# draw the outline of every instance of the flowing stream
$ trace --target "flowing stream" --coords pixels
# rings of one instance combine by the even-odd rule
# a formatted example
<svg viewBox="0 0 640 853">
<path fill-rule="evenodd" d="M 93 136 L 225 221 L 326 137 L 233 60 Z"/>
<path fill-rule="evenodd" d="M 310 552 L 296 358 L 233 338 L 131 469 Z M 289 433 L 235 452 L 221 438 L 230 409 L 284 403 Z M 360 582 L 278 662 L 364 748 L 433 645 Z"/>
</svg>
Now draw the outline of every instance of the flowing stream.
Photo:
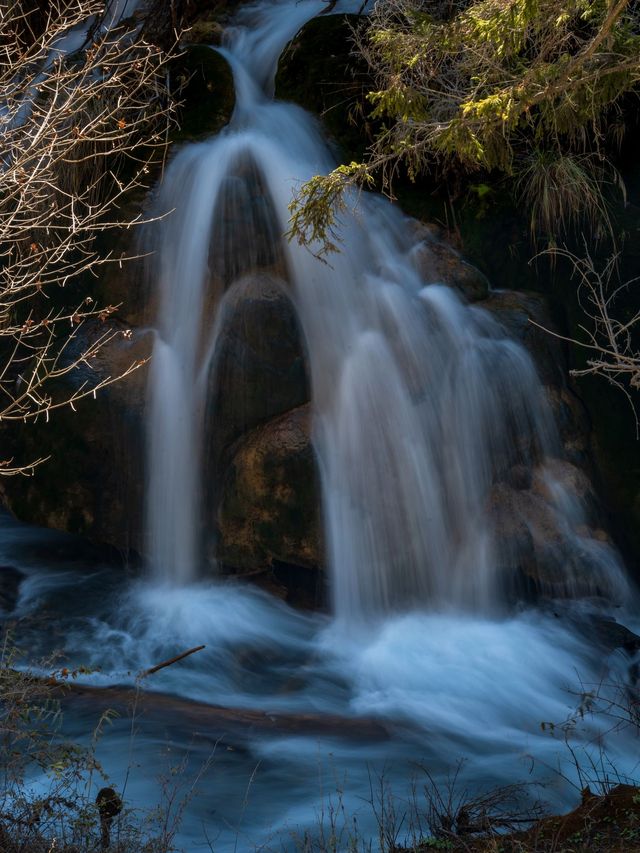
<svg viewBox="0 0 640 853">
<path fill-rule="evenodd" d="M 47 612 L 47 630 L 36 622 L 30 635 L 34 653 L 60 643 L 71 661 L 82 661 L 101 670 L 88 679 L 99 684 L 133 684 L 136 673 L 186 647 L 206 643 L 206 650 L 149 678 L 148 688 L 194 701 L 277 713 L 330 715 L 362 723 L 363 738 L 355 739 L 337 727 L 334 735 L 245 732 L 221 740 L 174 717 L 146 724 L 132 747 L 130 722 L 115 723 L 101 756 L 116 785 L 126 776 L 128 797 L 137 803 L 154 802 L 156 768 L 190 757 L 196 768 L 215 752 L 185 810 L 179 838 L 188 850 L 207 849 L 207 836 L 216 850 L 250 850 L 263 845 L 295 849 L 295 834 L 317 835 L 324 817 L 342 801 L 348 821 L 356 813 L 363 835 L 375 835 L 375 817 L 365 801 L 371 798 L 371 780 L 383 777 L 399 800 L 406 803 L 416 760 L 442 785 L 461 759 L 461 780 L 473 789 L 531 778 L 547 784 L 542 796 L 558 808 L 573 804 L 577 791 L 556 770 L 579 783 L 562 740 L 540 724 L 571 719 L 584 691 L 627 681 L 629 661 L 623 652 L 601 646 L 590 626 L 613 614 L 633 628 L 632 593 L 615 550 L 588 535 L 582 503 L 557 473 L 563 449 L 532 359 L 486 310 L 465 304 L 453 289 L 427 279 L 418 261 L 424 245 L 410 221 L 384 199 L 364 193 L 341 221 L 341 250 L 324 264 L 305 249 L 284 239 L 291 193 L 300 181 L 333 168 L 332 157 L 316 121 L 296 106 L 273 101 L 273 81 L 280 52 L 302 24 L 326 8 L 322 0 L 265 0 L 240 10 L 221 51 L 233 68 L 237 105 L 230 125 L 214 139 L 182 147 L 171 163 L 157 196 L 158 211 L 174 210 L 151 233 L 159 310 L 150 379 L 147 529 L 150 577 L 122 585 L 108 566 L 51 565 L 28 550 L 23 529 L 6 526 L 3 558 L 19 564 L 25 573 L 17 615 Z M 218 348 L 245 276 L 266 269 L 276 276 L 294 303 L 305 344 L 312 398 L 314 444 L 320 474 L 332 615 L 297 612 L 257 589 L 216 579 L 207 538 L 207 487 L 217 473 L 206 466 L 211 389 L 216 384 Z M 537 588 L 565 601 L 546 608 L 512 608 L 512 579 L 505 577 L 503 545 L 486 506 L 492 487 L 516 468 L 541 483 L 553 529 L 552 579 Z M 611 733 L 608 719 L 595 713 L 575 728 L 577 750 L 603 756 L 623 775 L 636 771 L 624 734 Z M 386 733 L 380 742 L 365 733 L 367 720 L 383 721 Z M 70 722 L 71 734 L 85 731 L 85 717 Z M 342 3 L 334 11 L 354 11 L 359 4 Z"/>
<path fill-rule="evenodd" d="M 321 473 L 325 527 L 334 611 L 339 618 L 353 620 L 412 606 L 450 606 L 487 614 L 502 603 L 497 542 L 486 510 L 490 485 L 512 467 L 535 468 L 547 485 L 558 534 L 558 592 L 628 600 L 629 592 L 614 553 L 579 536 L 586 519 L 546 463 L 561 454 L 558 436 L 533 364 L 528 356 L 486 312 L 464 305 L 452 289 L 423 279 L 414 260 L 421 246 L 406 218 L 381 198 L 363 193 L 354 212 L 341 217 L 341 251 L 324 264 L 305 248 L 285 240 L 291 195 L 300 182 L 332 168 L 331 156 L 314 120 L 297 107 L 271 99 L 279 54 L 301 25 L 323 8 L 321 2 L 256 3 L 242 10 L 223 50 L 236 80 L 236 109 L 230 125 L 215 139 L 182 149 L 171 165 L 158 198 L 159 211 L 176 209 L 156 230 L 154 279 L 160 283 L 159 330 L 152 367 L 148 509 L 150 563 L 157 578 L 180 583 L 198 578 L 203 563 L 201 479 L 216 476 L 203 465 L 204 424 L 218 339 L 224 334 L 227 304 L 247 273 L 276 264 L 294 301 L 307 349 L 314 416 L 314 443 Z M 587 549 L 591 558 L 577 567 L 568 554 Z"/>
</svg>

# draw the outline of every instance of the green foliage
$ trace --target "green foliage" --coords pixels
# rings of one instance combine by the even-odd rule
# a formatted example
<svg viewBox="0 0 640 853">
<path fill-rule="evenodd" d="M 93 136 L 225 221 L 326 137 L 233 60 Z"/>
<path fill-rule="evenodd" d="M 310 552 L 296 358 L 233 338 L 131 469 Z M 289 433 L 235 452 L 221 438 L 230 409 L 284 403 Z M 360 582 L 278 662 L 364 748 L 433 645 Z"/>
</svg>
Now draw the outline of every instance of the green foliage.
<svg viewBox="0 0 640 853">
<path fill-rule="evenodd" d="M 608 165 L 612 147 L 621 140 L 609 133 L 610 126 L 624 127 L 619 120 L 623 96 L 637 90 L 640 79 L 640 6 L 630 0 L 463 0 L 454 4 L 438 0 L 390 0 L 376 5 L 365 29 L 356 34 L 357 47 L 368 63 L 376 83 L 368 95 L 372 116 L 381 127 L 369 158 L 359 172 L 354 163 L 349 168 L 353 181 L 380 168 L 385 182 L 402 164 L 411 180 L 437 166 L 441 173 L 459 176 L 491 173 L 510 182 L 518 200 L 529 208 L 532 234 L 557 244 L 570 228 L 587 223 L 595 235 L 610 230 L 606 199 L 610 188 L 620 188 L 619 175 Z M 301 189 L 291 231 L 297 235 L 317 217 L 316 200 L 331 201 L 336 172 L 327 183 L 318 178 Z M 307 205 L 300 217 L 300 199 Z"/>
<path fill-rule="evenodd" d="M 599 0 L 475 0 L 451 17 L 426 16 L 423 11 L 438 4 L 416 0 L 393 0 L 377 6 L 363 47 L 382 87 L 369 95 L 377 114 L 403 126 L 402 131 L 424 140 L 433 153 L 443 153 L 470 167 L 505 168 L 505 161 L 495 153 L 497 136 L 502 137 L 511 160 L 521 136 L 540 137 L 576 136 L 586 126 L 602 118 L 601 109 L 610 105 L 640 80 L 640 38 L 637 9 L 626 0 L 610 4 Z M 464 130 L 476 145 L 458 150 L 447 141 Z"/>
<path fill-rule="evenodd" d="M 365 165 L 352 163 L 348 165 L 341 165 L 326 176 L 316 176 L 304 183 L 289 205 L 290 219 L 290 228 L 286 236 L 290 239 L 295 238 L 299 244 L 309 248 L 317 257 L 321 258 L 328 253 L 337 251 L 337 230 L 339 214 L 347 209 L 345 194 L 354 184 L 369 185 L 374 181 Z"/>
</svg>

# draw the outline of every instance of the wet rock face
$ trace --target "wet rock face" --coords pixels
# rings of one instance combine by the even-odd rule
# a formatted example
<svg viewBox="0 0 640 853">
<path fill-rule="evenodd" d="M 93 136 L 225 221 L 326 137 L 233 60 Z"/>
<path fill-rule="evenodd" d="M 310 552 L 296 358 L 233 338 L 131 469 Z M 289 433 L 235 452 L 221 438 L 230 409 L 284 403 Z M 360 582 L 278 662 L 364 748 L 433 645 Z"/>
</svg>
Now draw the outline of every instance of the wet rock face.
<svg viewBox="0 0 640 853">
<path fill-rule="evenodd" d="M 208 503 L 218 531 L 213 553 L 231 570 L 250 571 L 271 566 L 275 561 L 307 568 L 320 566 L 320 492 L 311 437 L 310 393 L 303 336 L 285 281 L 263 273 L 244 277 L 229 289 L 221 306 L 219 343 L 213 360 L 210 378 L 207 448 L 210 456 L 206 466 L 211 475 Z"/>
<path fill-rule="evenodd" d="M 238 280 L 257 271 L 265 271 L 285 279 L 287 275 L 281 236 L 281 229 L 273 202 L 258 165 L 250 155 L 243 154 L 236 159 L 220 189 L 209 248 L 209 290 L 221 294 Z"/>
<path fill-rule="evenodd" d="M 565 355 L 562 344 L 553 334 L 557 331 L 549 315 L 545 298 L 536 293 L 501 290 L 489 292 L 486 298 L 478 303 L 479 307 L 489 312 L 501 325 L 507 334 L 523 346 L 531 357 L 544 389 L 567 458 L 572 464 L 585 467 L 592 477 L 590 451 L 590 426 L 585 407 L 567 382 L 568 373 Z"/>
<path fill-rule="evenodd" d="M 320 565 L 319 485 L 310 437 L 309 387 L 303 338 L 285 281 L 263 273 L 245 277 L 231 286 L 221 307 L 223 332 L 213 360 L 210 381 L 206 464 L 210 474 L 209 526 L 221 527 L 213 555 L 233 571 L 257 570 L 277 561 L 304 568 Z M 15 458 L 29 463 L 45 453 L 51 457 L 32 477 L 0 479 L 3 502 L 20 519 L 84 536 L 127 550 L 142 552 L 145 467 L 145 420 L 147 367 L 145 363 L 127 377 L 98 392 L 97 396 L 52 413 L 49 423 L 28 424 L 5 431 L 5 446 Z M 66 395 L 88 382 L 119 375 L 150 356 L 154 337 L 151 331 L 131 329 L 115 321 L 107 328 L 102 324 L 89 324 L 67 353 L 70 360 L 109 329 L 118 334 L 92 361 L 69 374 L 59 392 Z"/>
<path fill-rule="evenodd" d="M 466 261 L 446 240 L 437 228 L 415 221 L 410 224 L 417 244 L 413 254 L 413 262 L 425 283 L 442 283 L 457 289 L 465 299 L 470 302 L 486 299 L 489 293 L 489 281 L 478 269 Z"/>
<path fill-rule="evenodd" d="M 593 522 L 596 499 L 590 482 L 585 473 L 568 462 L 555 460 L 551 464 L 535 469 L 525 479 L 520 471 L 511 480 L 495 483 L 487 498 L 488 519 L 493 528 L 497 546 L 496 551 L 497 566 L 502 575 L 508 598 L 537 600 L 541 598 L 572 598 L 591 595 L 597 587 L 600 569 L 590 554 L 591 544 L 612 544 L 604 529 L 584 523 L 575 532 L 568 531 L 557 511 L 555 488 L 560 487 L 570 499 L 578 502 L 585 513 L 585 518 Z M 608 590 L 603 576 L 599 595 L 606 597 Z"/>
<path fill-rule="evenodd" d="M 353 49 L 353 30 L 363 21 L 358 15 L 327 15 L 317 17 L 307 23 L 283 51 L 276 76 L 276 97 L 299 105 L 320 118 L 331 140 L 347 159 L 361 159 L 367 146 L 373 139 L 371 122 L 363 119 L 371 111 L 365 95 L 373 87 L 366 63 Z"/>
<path fill-rule="evenodd" d="M 617 594 L 608 585 L 603 568 L 603 546 L 612 546 L 603 511 L 592 483 L 595 474 L 592 461 L 589 425 L 584 406 L 568 384 L 565 354 L 549 315 L 544 297 L 532 293 L 509 291 L 492 291 L 477 306 L 491 313 L 509 335 L 527 350 L 536 367 L 557 432 L 558 445 L 553 458 L 532 466 L 517 465 L 499 472 L 487 497 L 488 519 L 494 530 L 498 568 L 504 578 L 507 597 L 528 599 L 574 597 L 596 594 L 604 596 Z M 576 509 L 577 527 L 569 529 L 562 523 L 563 515 L 558 513 L 558 501 L 571 503 Z"/>
<path fill-rule="evenodd" d="M 144 186 L 132 190 L 119 201 L 119 220 L 123 222 L 137 222 L 135 229 L 114 227 L 100 234 L 98 238 L 104 255 L 109 255 L 114 262 L 106 265 L 98 281 L 93 283 L 91 294 L 98 305 L 119 305 L 118 317 L 128 324 L 134 326 L 152 324 L 157 312 L 157 291 L 148 282 L 145 255 L 150 249 L 143 236 L 143 228 L 157 212 L 152 210 L 153 196 Z M 229 123 L 235 104 L 234 84 L 230 67 L 221 55 L 206 45 L 190 45 L 171 66 L 171 76 L 175 86 L 180 88 L 179 129 L 174 130 L 172 137 L 174 142 L 184 142 L 208 137 L 218 132 Z M 149 186 L 161 178 L 162 163 L 159 158 L 154 174 L 148 177 Z M 220 15 L 222 10 L 218 7 L 214 14 Z M 166 216 L 172 216 L 172 211 L 165 211 Z M 216 245 L 216 258 L 221 255 Z M 122 263 L 117 262 L 119 258 L 128 259 Z"/>
<path fill-rule="evenodd" d="M 207 44 L 199 44 L 187 47 L 182 55 L 176 61 L 172 69 L 172 76 L 178 86 L 182 87 L 180 93 L 182 104 L 179 114 L 179 129 L 174 135 L 174 141 L 197 139 L 219 132 L 230 120 L 235 103 L 234 85 L 231 70 L 225 59 Z"/>
<path fill-rule="evenodd" d="M 287 566 L 289 588 L 296 573 L 323 567 L 320 483 L 311 437 L 310 388 L 303 335 L 287 281 L 279 274 L 263 270 L 232 282 L 219 306 L 220 335 L 210 371 L 205 460 L 209 486 L 205 501 L 209 529 L 215 529 L 212 554 L 230 572 L 248 573 Z M 76 406 L 79 411 L 63 410 L 54 414 L 50 423 L 21 426 L 13 454 L 22 459 L 36 458 L 44 446 L 53 458 L 31 478 L 14 478 L 4 489 L 5 502 L 19 517 L 125 548 L 142 552 L 146 371 L 144 366 L 129 377 Z M 496 469 L 494 483 L 487 497 L 487 513 L 497 535 L 499 568 L 512 585 L 515 597 L 560 594 L 561 564 L 578 556 L 569 552 L 559 530 L 547 484 L 534 464 L 514 460 Z M 529 295 L 500 292 L 476 303 L 491 311 L 508 332 L 525 344 L 539 366 L 553 408 L 561 415 L 559 423 L 564 446 L 576 450 L 566 463 L 558 462 L 554 474 L 588 511 L 589 524 L 582 533 L 595 541 L 605 541 L 590 480 L 578 466 L 589 447 L 579 403 L 563 382 L 560 351 L 554 338 L 532 328 L 528 318 L 533 315 L 541 325 L 548 325 L 542 301 Z M 67 377 L 72 386 L 124 372 L 131 364 L 149 357 L 154 333 L 132 330 L 114 321 L 112 328 L 122 333 L 94 361 Z M 102 323 L 88 326 L 76 345 L 78 350 L 106 330 Z M 576 593 L 580 588 L 580 572 L 590 567 L 575 563 Z"/>
<path fill-rule="evenodd" d="M 209 411 L 206 422 L 211 425 L 212 434 L 209 443 L 222 452 L 241 435 L 259 424 L 310 401 L 310 393 L 302 335 L 294 307 L 283 281 L 267 274 L 255 274 L 242 279 L 230 288 L 221 307 L 220 340 L 213 358 L 209 382 Z"/>
<path fill-rule="evenodd" d="M 561 386 L 566 384 L 566 369 L 564 355 L 560 341 L 553 335 L 556 330 L 549 316 L 544 297 L 533 293 L 502 290 L 492 291 L 481 305 L 499 321 L 509 335 L 521 344 L 531 355 L 542 383 L 546 386 Z"/>
<path fill-rule="evenodd" d="M 311 414 L 309 406 L 303 406 L 281 416 L 250 432 L 236 444 L 224 485 L 218 515 L 219 542 L 217 548 L 219 559 L 235 568 L 248 571 L 269 566 L 275 561 L 313 568 L 322 564 L 318 480 L 315 457 L 311 441 Z"/>
</svg>

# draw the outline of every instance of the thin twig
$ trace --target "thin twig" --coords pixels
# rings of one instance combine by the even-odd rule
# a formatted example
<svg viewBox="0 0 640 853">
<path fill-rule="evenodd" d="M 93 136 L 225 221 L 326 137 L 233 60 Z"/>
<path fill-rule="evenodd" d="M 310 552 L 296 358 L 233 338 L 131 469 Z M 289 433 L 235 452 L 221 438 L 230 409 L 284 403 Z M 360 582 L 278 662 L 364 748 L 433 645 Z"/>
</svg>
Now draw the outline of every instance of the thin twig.
<svg viewBox="0 0 640 853">
<path fill-rule="evenodd" d="M 205 644 L 190 649 L 172 658 L 162 662 L 142 672 L 139 676 L 139 678 L 143 678 L 154 673 L 179 661 L 205 648 L 206 648 Z"/>
</svg>

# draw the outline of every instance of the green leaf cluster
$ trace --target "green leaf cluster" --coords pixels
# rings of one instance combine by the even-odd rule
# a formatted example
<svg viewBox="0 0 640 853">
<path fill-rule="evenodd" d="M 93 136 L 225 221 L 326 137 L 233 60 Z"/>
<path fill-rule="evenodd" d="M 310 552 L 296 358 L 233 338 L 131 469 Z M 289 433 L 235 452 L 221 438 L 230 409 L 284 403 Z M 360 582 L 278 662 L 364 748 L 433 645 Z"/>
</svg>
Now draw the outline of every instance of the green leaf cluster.
<svg viewBox="0 0 640 853">
<path fill-rule="evenodd" d="M 567 228 L 586 221 L 596 236 L 609 228 L 606 195 L 612 186 L 621 187 L 620 177 L 611 165 L 611 152 L 620 141 L 625 96 L 637 91 L 640 80 L 640 4 L 631 0 L 387 0 L 377 3 L 365 28 L 357 37 L 357 46 L 369 64 L 375 83 L 367 98 L 380 129 L 366 164 L 351 164 L 346 175 L 339 171 L 304 185 L 293 208 L 292 233 L 299 234 L 302 223 L 318 238 L 330 231 L 325 203 L 331 203 L 345 178 L 352 184 L 380 169 L 384 180 L 402 165 L 411 180 L 435 168 L 461 176 L 481 173 L 509 181 L 519 200 L 529 207 L 533 237 L 541 234 L 551 242 L 559 240 Z"/>
<path fill-rule="evenodd" d="M 346 195 L 354 183 L 367 186 L 372 184 L 373 179 L 365 165 L 353 162 L 348 165 L 341 165 L 326 176 L 315 176 L 301 186 L 289 205 L 290 219 L 290 228 L 286 235 L 290 239 L 296 239 L 299 244 L 309 248 L 320 260 L 328 253 L 337 251 L 339 215 L 347 209 Z"/>
<path fill-rule="evenodd" d="M 421 0 L 393 0 L 377 6 L 366 39 L 367 56 L 381 86 L 369 95 L 376 115 L 394 122 L 387 136 L 408 135 L 425 149 L 425 164 L 430 154 L 457 160 L 466 168 L 512 170 L 519 151 L 537 141 L 564 151 L 588 128 L 598 136 L 607 110 L 640 81 L 640 11 L 628 0 L 481 0 L 469 3 L 450 17 L 438 17 L 429 10 L 438 4 Z M 383 137 L 383 149 L 389 141 Z"/>
</svg>

